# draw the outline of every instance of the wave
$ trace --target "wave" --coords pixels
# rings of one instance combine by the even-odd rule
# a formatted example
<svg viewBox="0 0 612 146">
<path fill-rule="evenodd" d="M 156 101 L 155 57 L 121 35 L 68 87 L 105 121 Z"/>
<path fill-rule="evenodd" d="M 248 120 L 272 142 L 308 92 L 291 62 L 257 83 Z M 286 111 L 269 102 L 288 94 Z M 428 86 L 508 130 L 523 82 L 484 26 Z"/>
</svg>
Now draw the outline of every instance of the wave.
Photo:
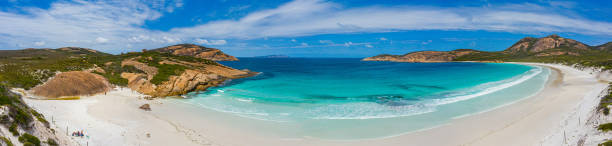
<svg viewBox="0 0 612 146">
<path fill-rule="evenodd" d="M 395 103 L 407 103 L 405 104 L 391 104 L 384 101 L 384 104 L 368 101 L 362 101 L 345 103 L 304 104 L 308 106 L 298 109 L 292 108 L 292 111 L 276 110 L 272 110 L 264 108 L 260 108 L 260 106 L 268 106 L 262 103 L 254 102 L 252 98 L 231 97 L 232 94 L 243 93 L 229 89 L 219 90 L 214 94 L 204 96 L 224 96 L 213 100 L 206 100 L 206 98 L 199 98 L 203 101 L 195 101 L 197 106 L 221 112 L 232 113 L 242 117 L 269 121 L 282 122 L 286 122 L 298 119 L 328 119 L 332 120 L 345 119 L 372 119 L 391 118 L 412 116 L 435 112 L 438 106 L 467 100 L 496 92 L 519 84 L 531 79 L 539 74 L 543 72 L 543 68 L 534 66 L 534 68 L 520 75 L 504 80 L 481 84 L 471 88 L 463 90 L 451 92 L 436 99 L 426 98 L 419 98 L 424 100 L 419 101 L 411 100 L 391 100 Z"/>
<path fill-rule="evenodd" d="M 535 68 L 530 70 L 526 73 L 512 78 L 500 81 L 485 83 L 472 88 L 466 91 L 453 94 L 449 95 L 451 97 L 446 98 L 434 99 L 434 101 L 426 105 L 431 106 L 436 106 L 453 103 L 470 99 L 489 94 L 498 91 L 508 88 L 526 81 L 534 77 L 542 72 L 542 67 L 535 66 Z"/>
<path fill-rule="evenodd" d="M 424 101 L 421 103 L 399 106 L 375 104 L 350 104 L 330 105 L 310 111 L 310 112 L 320 114 L 313 119 L 367 119 L 390 118 L 402 117 L 418 115 L 436 111 L 436 107 L 442 105 L 463 101 L 489 94 L 511 87 L 524 82 L 542 73 L 543 69 L 536 66 L 536 67 L 518 76 L 513 77 L 509 79 L 481 84 L 466 90 L 446 95 L 444 98 L 433 99 L 428 101 Z"/>
</svg>

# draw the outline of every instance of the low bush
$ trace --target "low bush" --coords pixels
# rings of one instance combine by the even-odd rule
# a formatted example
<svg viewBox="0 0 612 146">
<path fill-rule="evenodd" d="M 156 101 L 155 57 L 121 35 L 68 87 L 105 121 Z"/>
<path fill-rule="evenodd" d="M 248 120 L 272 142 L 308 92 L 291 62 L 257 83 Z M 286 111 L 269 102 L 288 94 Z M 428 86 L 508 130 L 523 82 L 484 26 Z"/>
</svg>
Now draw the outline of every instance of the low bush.
<svg viewBox="0 0 612 146">
<path fill-rule="evenodd" d="M 612 123 L 605 123 L 607 124 L 602 124 L 598 126 L 598 130 L 600 130 L 604 132 L 611 131 L 612 129 Z"/>
<path fill-rule="evenodd" d="M 24 146 L 28 143 L 30 143 L 34 145 L 35 146 L 40 146 L 41 142 L 38 138 L 34 136 L 27 133 L 24 133 L 23 135 L 18 138 L 18 140 L 24 144 Z"/>
<path fill-rule="evenodd" d="M 15 136 L 19 136 L 19 133 L 17 129 L 17 124 L 13 122 L 9 128 L 9 131 Z"/>
<path fill-rule="evenodd" d="M 597 145 L 599 146 L 612 146 L 612 140 L 609 140 L 600 144 Z"/>
<path fill-rule="evenodd" d="M 53 139 L 49 138 L 46 143 L 51 146 L 58 146 L 59 144 Z"/>
<path fill-rule="evenodd" d="M 0 136 L 0 140 L 1 138 L 3 142 L 8 146 L 14 146 L 10 140 L 5 137 Z"/>
</svg>

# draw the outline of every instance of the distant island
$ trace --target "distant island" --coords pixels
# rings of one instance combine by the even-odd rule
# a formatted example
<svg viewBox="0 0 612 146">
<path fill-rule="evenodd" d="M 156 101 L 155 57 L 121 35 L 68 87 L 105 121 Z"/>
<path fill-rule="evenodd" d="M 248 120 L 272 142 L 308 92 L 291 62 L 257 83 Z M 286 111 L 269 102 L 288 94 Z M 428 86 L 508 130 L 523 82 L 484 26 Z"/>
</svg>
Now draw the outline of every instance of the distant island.
<svg viewBox="0 0 612 146">
<path fill-rule="evenodd" d="M 382 61 L 405 62 L 441 62 L 464 61 L 493 62 L 539 62 L 554 63 L 577 64 L 585 66 L 595 66 L 602 67 L 606 69 L 612 69 L 612 41 L 598 46 L 590 46 L 575 40 L 561 37 L 557 35 L 550 35 L 545 37 L 539 38 L 527 37 L 520 40 L 513 45 L 503 51 L 493 52 L 482 51 L 470 49 L 460 49 L 449 51 L 421 51 L 409 53 L 402 55 L 397 55 L 383 54 L 362 59 L 364 61 Z"/>
<path fill-rule="evenodd" d="M 253 57 L 255 58 L 290 58 L 290 56 L 286 55 L 278 54 L 274 54 L 276 55 L 272 55 L 258 56 Z"/>
</svg>

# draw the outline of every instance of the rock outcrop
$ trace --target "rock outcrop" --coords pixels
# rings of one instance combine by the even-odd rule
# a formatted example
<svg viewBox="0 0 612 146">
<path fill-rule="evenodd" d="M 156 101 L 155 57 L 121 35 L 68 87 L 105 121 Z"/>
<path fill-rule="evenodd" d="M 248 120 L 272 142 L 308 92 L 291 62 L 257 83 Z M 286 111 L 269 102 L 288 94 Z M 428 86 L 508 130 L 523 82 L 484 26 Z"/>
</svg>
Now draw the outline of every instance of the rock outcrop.
<svg viewBox="0 0 612 146">
<path fill-rule="evenodd" d="M 370 57 L 362 59 L 364 61 L 381 61 L 404 62 L 447 62 L 452 61 L 457 57 L 458 57 L 478 51 L 466 49 L 458 49 L 460 50 L 448 51 L 426 51 L 414 52 L 403 55 L 386 55 L 388 54 Z"/>
<path fill-rule="evenodd" d="M 192 91 L 202 91 L 208 88 L 222 84 L 225 80 L 246 77 L 253 75 L 252 72 L 245 70 L 239 70 L 220 65 L 205 64 L 194 62 L 187 62 L 171 60 L 164 60 L 159 63 L 164 64 L 173 64 L 185 66 L 189 66 L 191 68 L 185 70 L 179 75 L 170 76 L 168 80 L 164 81 L 160 84 L 155 84 L 151 82 L 154 76 L 158 73 L 158 69 L 156 68 L 137 61 L 137 57 L 124 60 L 121 64 L 124 65 L 132 65 L 136 68 L 144 72 L 145 73 L 135 73 L 125 72 L 121 73 L 121 77 L 128 80 L 128 87 L 143 94 L 158 97 L 172 96 L 185 94 Z"/>
<path fill-rule="evenodd" d="M 175 45 L 162 48 L 155 49 L 152 51 L 155 51 L 169 53 L 176 55 L 189 56 L 211 60 L 216 61 L 235 61 L 239 60 L 236 57 L 226 54 L 220 50 L 213 48 L 209 48 L 197 45 L 191 44 L 178 44 L 180 45 Z"/>
<path fill-rule="evenodd" d="M 532 53 L 537 53 L 545 51 L 552 49 L 563 48 L 570 49 L 568 48 L 579 50 L 587 50 L 591 48 L 589 46 L 575 40 L 571 39 L 563 38 L 557 35 L 551 35 L 546 37 L 540 38 L 527 37 L 522 39 L 504 51 L 511 53 L 519 53 L 523 52 Z M 559 55 L 561 53 L 556 53 Z"/>
</svg>

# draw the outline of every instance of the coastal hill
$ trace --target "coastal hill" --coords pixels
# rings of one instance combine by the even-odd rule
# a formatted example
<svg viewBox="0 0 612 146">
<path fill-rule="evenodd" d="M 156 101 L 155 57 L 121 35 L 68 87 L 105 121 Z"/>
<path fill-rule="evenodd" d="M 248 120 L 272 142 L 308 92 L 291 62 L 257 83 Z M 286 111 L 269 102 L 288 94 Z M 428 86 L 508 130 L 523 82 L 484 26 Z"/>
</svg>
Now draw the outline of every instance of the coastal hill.
<svg viewBox="0 0 612 146">
<path fill-rule="evenodd" d="M 191 44 L 179 44 L 177 45 L 169 46 L 152 50 L 152 51 L 156 51 L 161 52 L 175 54 L 173 55 L 189 56 L 216 61 L 239 61 L 236 57 L 226 54 L 223 52 L 217 49 L 213 48 L 209 48 L 202 46 Z"/>
<path fill-rule="evenodd" d="M 272 55 L 258 56 L 253 57 L 255 58 L 290 58 L 290 56 L 286 55 L 276 54 L 278 55 Z"/>
<path fill-rule="evenodd" d="M 463 61 L 501 62 L 503 61 L 526 62 L 549 62 L 575 64 L 579 64 L 587 66 L 603 66 L 608 69 L 612 68 L 612 42 L 597 46 L 590 46 L 575 40 L 561 37 L 557 35 L 550 35 L 545 37 L 539 38 L 527 37 L 520 40 L 513 45 L 503 51 L 491 52 L 466 49 L 462 49 L 450 51 L 424 51 L 414 52 L 402 55 L 391 55 L 385 54 L 364 58 L 363 61 L 382 61 L 405 62 L 440 62 Z"/>
<path fill-rule="evenodd" d="M 195 45 L 181 45 L 169 46 L 151 51 L 137 52 L 115 55 L 105 53 L 91 49 L 74 47 L 68 47 L 53 49 L 46 49 L 0 50 L 0 84 L 14 88 L 33 89 L 34 94 L 49 98 L 69 96 L 89 95 L 106 92 L 110 87 L 107 83 L 117 86 L 127 87 L 144 94 L 156 97 L 179 95 L 192 91 L 204 90 L 209 87 L 215 86 L 228 79 L 242 78 L 254 74 L 247 70 L 239 70 L 224 66 L 214 61 L 203 58 L 210 57 L 220 60 L 234 57 L 223 53 L 219 50 Z M 193 57 L 184 51 L 191 49 L 197 52 Z M 208 56 L 204 54 L 213 54 Z"/>
<path fill-rule="evenodd" d="M 456 58 L 464 55 L 472 53 L 477 52 L 476 50 L 466 49 L 457 49 L 459 50 L 447 51 L 422 51 L 410 53 L 403 55 L 391 55 L 387 54 L 379 55 L 372 57 L 364 58 L 363 61 L 383 61 L 406 62 L 447 62 L 452 61 Z"/>
</svg>

